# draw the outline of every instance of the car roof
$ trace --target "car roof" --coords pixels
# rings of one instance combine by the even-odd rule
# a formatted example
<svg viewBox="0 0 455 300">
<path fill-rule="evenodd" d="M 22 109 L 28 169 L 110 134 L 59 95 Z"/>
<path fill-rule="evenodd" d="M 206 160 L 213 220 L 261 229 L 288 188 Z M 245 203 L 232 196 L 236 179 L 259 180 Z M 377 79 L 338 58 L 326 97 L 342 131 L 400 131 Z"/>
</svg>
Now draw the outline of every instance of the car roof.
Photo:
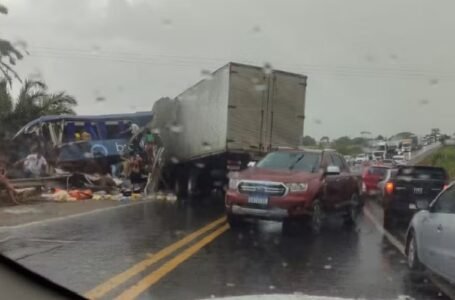
<svg viewBox="0 0 455 300">
<path fill-rule="evenodd" d="M 270 152 L 286 152 L 307 153 L 312 153 L 321 154 L 325 152 L 336 153 L 337 153 L 335 150 L 331 149 L 322 149 L 306 148 L 302 148 L 298 147 L 300 148 L 287 148 L 277 149 Z"/>
<path fill-rule="evenodd" d="M 372 165 L 367 168 L 378 168 L 391 169 L 391 168 L 390 166 L 382 165 L 378 165 L 374 164 L 376 165 Z"/>
</svg>

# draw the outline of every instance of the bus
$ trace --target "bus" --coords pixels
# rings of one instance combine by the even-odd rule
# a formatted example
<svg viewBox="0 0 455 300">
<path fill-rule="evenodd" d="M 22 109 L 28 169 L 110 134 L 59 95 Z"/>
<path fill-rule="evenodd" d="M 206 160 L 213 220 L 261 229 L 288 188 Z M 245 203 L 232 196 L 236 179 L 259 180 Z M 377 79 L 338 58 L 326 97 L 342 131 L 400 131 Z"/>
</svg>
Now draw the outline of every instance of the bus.
<svg viewBox="0 0 455 300">
<path fill-rule="evenodd" d="M 132 137 L 134 128 L 140 128 L 148 124 L 152 119 L 152 112 L 138 112 L 136 113 L 85 116 L 71 115 L 59 115 L 43 116 L 28 123 L 15 134 L 13 141 L 16 146 L 16 159 L 20 159 L 26 156 L 32 147 L 39 146 L 49 163 L 69 170 L 81 167 L 81 162 L 89 160 L 102 160 L 104 164 L 112 164 L 118 162 L 129 149 L 129 141 Z M 84 140 L 81 136 L 85 136 Z"/>
</svg>

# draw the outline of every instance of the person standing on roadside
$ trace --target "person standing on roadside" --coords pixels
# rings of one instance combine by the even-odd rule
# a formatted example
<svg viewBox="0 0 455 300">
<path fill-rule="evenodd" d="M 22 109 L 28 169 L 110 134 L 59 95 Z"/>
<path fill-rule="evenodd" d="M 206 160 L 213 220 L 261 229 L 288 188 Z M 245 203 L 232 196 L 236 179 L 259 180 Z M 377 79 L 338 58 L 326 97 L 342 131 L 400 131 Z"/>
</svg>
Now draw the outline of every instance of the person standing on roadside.
<svg viewBox="0 0 455 300">
<path fill-rule="evenodd" d="M 23 163 L 23 167 L 25 175 L 25 177 L 39 177 L 44 175 L 48 172 L 47 171 L 48 164 L 46 160 L 39 149 L 34 149 L 31 154 L 30 154 L 22 161 Z"/>
<path fill-rule="evenodd" d="M 16 192 L 14 188 L 10 183 L 7 177 L 6 176 L 6 165 L 5 161 L 1 160 L 0 161 L 0 188 L 6 189 L 7 195 L 8 193 L 9 200 L 15 204 L 19 204 L 16 198 Z"/>
</svg>

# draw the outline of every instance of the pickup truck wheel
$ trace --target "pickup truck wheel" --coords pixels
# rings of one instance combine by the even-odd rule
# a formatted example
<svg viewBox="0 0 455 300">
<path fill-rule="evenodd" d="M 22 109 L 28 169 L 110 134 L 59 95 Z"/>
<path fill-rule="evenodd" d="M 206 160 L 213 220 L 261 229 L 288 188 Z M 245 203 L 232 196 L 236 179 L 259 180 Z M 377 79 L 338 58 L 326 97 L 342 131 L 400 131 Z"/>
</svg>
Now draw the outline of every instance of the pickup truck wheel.
<svg viewBox="0 0 455 300">
<path fill-rule="evenodd" d="M 241 228 L 245 224 L 244 220 L 240 217 L 232 214 L 233 213 L 227 213 L 227 221 L 231 228 L 232 229 L 236 229 Z"/>
<path fill-rule="evenodd" d="M 352 195 L 350 203 L 349 210 L 346 217 L 346 224 L 349 225 L 354 225 L 357 223 L 359 215 L 360 215 L 362 204 L 361 206 L 361 201 L 359 195 L 356 193 Z"/>
<path fill-rule="evenodd" d="M 319 199 L 317 199 L 313 202 L 312 209 L 312 214 L 310 220 L 310 228 L 313 234 L 319 234 L 321 231 L 323 223 L 324 217 L 324 213 Z"/>
</svg>

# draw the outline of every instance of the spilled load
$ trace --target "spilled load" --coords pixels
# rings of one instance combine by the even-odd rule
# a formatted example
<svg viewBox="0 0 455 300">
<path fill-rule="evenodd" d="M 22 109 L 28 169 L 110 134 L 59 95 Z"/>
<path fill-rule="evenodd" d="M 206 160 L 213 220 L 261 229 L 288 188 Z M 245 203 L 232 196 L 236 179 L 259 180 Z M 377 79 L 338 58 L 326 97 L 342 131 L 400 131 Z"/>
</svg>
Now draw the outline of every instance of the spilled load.
<svg viewBox="0 0 455 300">
<path fill-rule="evenodd" d="M 213 72 L 210 76 L 186 90 L 174 99 L 163 98 L 155 102 L 152 111 L 153 119 L 147 126 L 145 130 L 159 138 L 157 149 L 162 149 L 157 165 L 150 171 L 149 180 L 153 182 L 153 190 L 157 187 L 156 181 L 162 182 L 164 188 L 173 190 L 179 196 L 194 196 L 211 191 L 215 188 L 222 189 L 227 182 L 227 172 L 246 168 L 249 162 L 258 160 L 266 153 L 278 147 L 298 147 L 303 133 L 307 77 L 303 75 L 235 63 L 230 63 Z"/>
</svg>

